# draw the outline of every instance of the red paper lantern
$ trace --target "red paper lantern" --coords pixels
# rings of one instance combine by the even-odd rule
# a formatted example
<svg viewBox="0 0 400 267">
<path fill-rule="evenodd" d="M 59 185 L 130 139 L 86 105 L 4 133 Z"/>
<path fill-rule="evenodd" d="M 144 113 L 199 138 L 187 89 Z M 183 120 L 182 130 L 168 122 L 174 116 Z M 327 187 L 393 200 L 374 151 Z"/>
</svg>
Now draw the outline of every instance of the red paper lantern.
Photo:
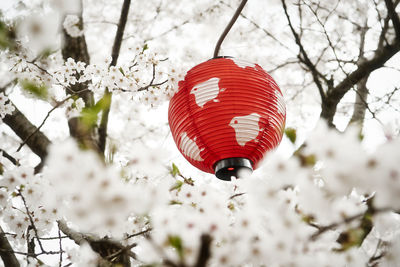
<svg viewBox="0 0 400 267">
<path fill-rule="evenodd" d="M 254 170 L 265 154 L 279 144 L 283 134 L 286 116 L 285 105 L 281 91 L 271 76 L 258 65 L 233 58 L 220 57 L 209 60 L 200 64 L 189 70 L 183 81 L 179 81 L 179 90 L 171 99 L 169 107 L 169 123 L 174 140 L 178 148 L 185 158 L 194 166 L 203 171 L 210 173 L 215 173 L 218 178 L 225 180 L 230 180 L 232 176 L 238 177 L 239 173 L 242 169 Z"/>
</svg>

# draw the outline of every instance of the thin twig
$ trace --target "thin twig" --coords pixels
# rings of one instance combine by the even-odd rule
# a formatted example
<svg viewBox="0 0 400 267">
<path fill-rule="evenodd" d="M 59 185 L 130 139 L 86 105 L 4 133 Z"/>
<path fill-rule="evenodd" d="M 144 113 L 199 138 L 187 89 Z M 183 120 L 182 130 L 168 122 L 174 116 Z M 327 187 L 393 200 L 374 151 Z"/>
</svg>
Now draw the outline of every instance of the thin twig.
<svg viewBox="0 0 400 267">
<path fill-rule="evenodd" d="M 294 54 L 294 52 L 288 46 L 283 43 L 278 39 L 276 38 L 274 34 L 271 33 L 266 29 L 262 27 L 254 21 L 242 13 L 241 12 L 240 16 L 245 19 L 251 24 L 258 29 L 263 32 L 269 37 L 273 40 L 277 42 L 280 46 L 286 48 L 286 49 Z M 228 6 L 232 8 L 230 5 L 224 2 L 222 3 Z"/>
<path fill-rule="evenodd" d="M 247 193 L 241 192 L 243 193 L 237 193 L 233 195 L 229 198 L 230 200 L 243 195 Z"/>
<path fill-rule="evenodd" d="M 40 239 L 37 228 L 36 227 L 33 219 L 28 207 L 24 196 L 23 196 L 21 191 L 19 189 L 18 194 L 21 198 L 23 202 L 26 212 L 26 213 L 28 217 L 32 228 L 35 234 L 35 236 L 36 238 L 40 248 L 43 253 L 47 253 L 47 252 L 44 248 Z"/>
<path fill-rule="evenodd" d="M 69 238 L 68 236 L 64 235 L 65 236 L 50 237 L 40 237 L 41 240 L 56 240 L 60 239 Z"/>
<path fill-rule="evenodd" d="M 189 23 L 191 21 L 188 19 L 179 24 L 174 26 L 167 30 L 156 36 L 155 36 L 148 38 L 144 41 L 145 43 L 152 40 L 159 38 L 166 35 L 171 32 Z M 133 35 L 129 35 L 131 36 L 127 36 L 125 39 L 132 37 L 136 37 Z"/>
<path fill-rule="evenodd" d="M 347 224 L 353 221 L 361 218 L 365 216 L 365 212 L 364 212 L 346 218 L 339 222 L 335 222 L 325 226 L 319 226 L 315 225 L 318 229 L 319 230 L 312 235 L 311 234 L 310 240 L 314 240 L 322 234 L 329 230 L 330 230 L 334 229 L 341 225 L 346 224 Z M 384 208 L 372 209 L 371 212 L 373 215 L 386 212 L 390 212 L 399 213 L 400 211 L 397 211 L 391 208 L 385 207 L 387 208 Z"/>
<path fill-rule="evenodd" d="M 132 244 L 122 248 L 114 253 L 111 254 L 106 257 L 107 260 L 112 261 L 112 259 L 122 254 L 127 252 L 132 248 L 138 245 L 135 243 Z M 130 251 L 131 252 L 127 254 L 131 257 L 131 258 L 136 259 L 136 254 Z"/>
<path fill-rule="evenodd" d="M 129 235 L 124 239 L 129 239 L 137 236 L 144 235 L 151 231 L 153 229 L 150 227 L 142 231 Z"/>
<path fill-rule="evenodd" d="M 281 0 L 285 15 L 292 33 L 295 39 L 296 44 L 299 46 L 299 51 L 300 49 L 298 56 L 299 60 L 305 64 L 311 72 L 314 81 L 319 91 L 322 103 L 326 103 L 326 96 L 319 78 L 321 78 L 327 81 L 326 77 L 319 72 L 316 67 L 311 61 L 308 56 L 303 46 L 300 38 L 298 34 L 295 30 L 292 24 L 287 8 L 285 0 Z"/>
<path fill-rule="evenodd" d="M 145 43 L 164 36 L 177 29 L 189 23 L 190 22 L 199 15 L 201 14 L 205 14 L 209 12 L 218 7 L 218 4 L 216 4 L 211 6 L 206 9 L 198 11 L 196 14 L 191 14 L 190 18 L 184 21 L 179 24 L 173 26 L 167 30 L 163 32 L 158 35 L 150 37 L 144 40 L 144 44 Z M 124 40 L 128 38 L 135 37 L 135 35 L 129 35 L 124 38 Z"/>
<path fill-rule="evenodd" d="M 1 149 L 0 148 L 0 152 L 4 158 L 6 158 L 12 163 L 16 166 L 19 166 L 20 165 L 19 160 L 16 159 L 6 152 L 5 150 Z"/>
<path fill-rule="evenodd" d="M 59 245 L 60 252 L 59 259 L 59 267 L 63 266 L 62 265 L 62 259 L 63 255 L 62 242 L 61 230 L 59 229 L 58 229 Z"/>
<path fill-rule="evenodd" d="M 23 255 L 36 258 L 37 257 L 43 255 L 56 255 L 60 253 L 59 251 L 45 251 L 37 253 L 29 253 L 25 252 L 17 251 L 11 249 L 9 250 L 1 248 L 0 249 L 0 255 L 1 253 L 2 252 L 13 253 L 21 255 Z M 10 266 L 18 266 L 16 265 L 7 265 L 7 267 Z"/>
<path fill-rule="evenodd" d="M 149 87 L 154 86 L 159 86 L 167 82 L 169 80 L 166 80 L 160 83 L 154 84 L 153 83 L 155 79 L 156 69 L 155 64 L 153 64 L 152 69 L 152 78 L 149 84 L 146 86 L 140 88 L 136 91 L 143 91 L 148 89 Z"/>
<path fill-rule="evenodd" d="M 3 230 L 0 225 L 0 256 L 5 266 L 19 267 L 20 265 L 15 255 L 17 253 L 13 251 L 11 246 Z"/>
<path fill-rule="evenodd" d="M 346 76 L 349 74 L 344 70 L 342 65 L 340 63 L 335 47 L 332 42 L 330 37 L 327 31 L 326 30 L 325 23 L 327 22 L 328 16 L 323 23 L 318 15 L 317 11 L 314 9 L 303 0 L 303 4 L 306 5 L 313 14 L 317 21 L 321 27 L 330 47 L 334 55 L 339 67 Z M 337 8 L 337 4 L 336 7 L 335 6 L 334 10 Z"/>
<path fill-rule="evenodd" d="M 50 109 L 41 123 L 31 134 L 26 137 L 20 145 L 17 150 L 17 152 L 20 151 L 23 146 L 27 143 L 29 139 L 39 131 L 45 123 L 53 111 L 63 105 L 65 102 L 81 93 L 87 91 L 89 91 L 89 89 L 83 89 L 82 91 L 76 92 L 68 97 L 59 102 L 51 109 Z"/>
</svg>

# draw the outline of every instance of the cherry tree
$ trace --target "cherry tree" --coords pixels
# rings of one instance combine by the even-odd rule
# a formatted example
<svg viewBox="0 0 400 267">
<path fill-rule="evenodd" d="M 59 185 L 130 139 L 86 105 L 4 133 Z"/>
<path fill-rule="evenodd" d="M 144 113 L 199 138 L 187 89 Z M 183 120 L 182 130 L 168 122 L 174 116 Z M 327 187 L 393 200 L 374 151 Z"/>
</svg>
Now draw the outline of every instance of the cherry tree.
<svg viewBox="0 0 400 267">
<path fill-rule="evenodd" d="M 1 3 L 0 38 L 0 254 L 4 266 L 357 266 L 396 266 L 400 261 L 400 198 L 399 89 L 400 23 L 397 0 L 331 1 L 297 0 L 249 1 L 222 45 L 220 55 L 233 56 L 260 64 L 275 78 L 284 93 L 288 111 L 287 126 L 281 149 L 268 153 L 262 166 L 250 176 L 225 182 L 196 170 L 179 156 L 170 136 L 165 113 L 170 99 L 188 69 L 212 57 L 214 45 L 241 1 L 236 0 L 206 1 L 150 0 L 146 1 L 42 0 L 20 1 Z M 381 140 L 371 148 L 369 140 L 377 137 Z"/>
</svg>

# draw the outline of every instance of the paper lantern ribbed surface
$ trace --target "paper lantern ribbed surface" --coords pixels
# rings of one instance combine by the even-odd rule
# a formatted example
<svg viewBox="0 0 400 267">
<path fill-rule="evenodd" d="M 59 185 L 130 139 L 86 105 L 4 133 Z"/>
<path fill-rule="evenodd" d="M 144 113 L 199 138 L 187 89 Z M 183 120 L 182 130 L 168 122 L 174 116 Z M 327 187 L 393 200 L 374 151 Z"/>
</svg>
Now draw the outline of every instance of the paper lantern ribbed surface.
<svg viewBox="0 0 400 267">
<path fill-rule="evenodd" d="M 255 169 L 266 152 L 276 147 L 282 139 L 286 115 L 284 100 L 281 91 L 271 76 L 258 65 L 233 58 L 214 58 L 198 65 L 188 71 L 183 81 L 179 82 L 178 92 L 173 96 L 170 102 L 168 115 L 169 123 L 174 140 L 178 148 L 185 158 L 193 165 L 203 171 L 211 173 L 215 172 L 216 164 L 218 169 L 233 170 L 226 161 L 228 159 L 249 160 L 251 167 Z M 222 179 L 229 179 L 226 177 L 218 177 Z M 223 163 L 220 167 L 218 163 Z"/>
</svg>

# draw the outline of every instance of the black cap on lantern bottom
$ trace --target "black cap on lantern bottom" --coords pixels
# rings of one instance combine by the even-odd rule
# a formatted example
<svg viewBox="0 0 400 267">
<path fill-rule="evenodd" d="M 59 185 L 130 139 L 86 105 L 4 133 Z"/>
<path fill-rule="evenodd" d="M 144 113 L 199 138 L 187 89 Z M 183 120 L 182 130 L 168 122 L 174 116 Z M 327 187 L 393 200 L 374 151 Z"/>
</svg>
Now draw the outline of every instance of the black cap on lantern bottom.
<svg viewBox="0 0 400 267">
<path fill-rule="evenodd" d="M 237 177 L 235 178 L 240 178 L 240 176 L 243 176 L 243 173 L 252 173 L 253 170 L 252 165 L 250 160 L 246 158 L 226 158 L 228 159 L 223 159 L 217 162 L 215 166 L 215 173 L 216 177 L 222 180 L 230 181 L 232 176 Z"/>
</svg>

